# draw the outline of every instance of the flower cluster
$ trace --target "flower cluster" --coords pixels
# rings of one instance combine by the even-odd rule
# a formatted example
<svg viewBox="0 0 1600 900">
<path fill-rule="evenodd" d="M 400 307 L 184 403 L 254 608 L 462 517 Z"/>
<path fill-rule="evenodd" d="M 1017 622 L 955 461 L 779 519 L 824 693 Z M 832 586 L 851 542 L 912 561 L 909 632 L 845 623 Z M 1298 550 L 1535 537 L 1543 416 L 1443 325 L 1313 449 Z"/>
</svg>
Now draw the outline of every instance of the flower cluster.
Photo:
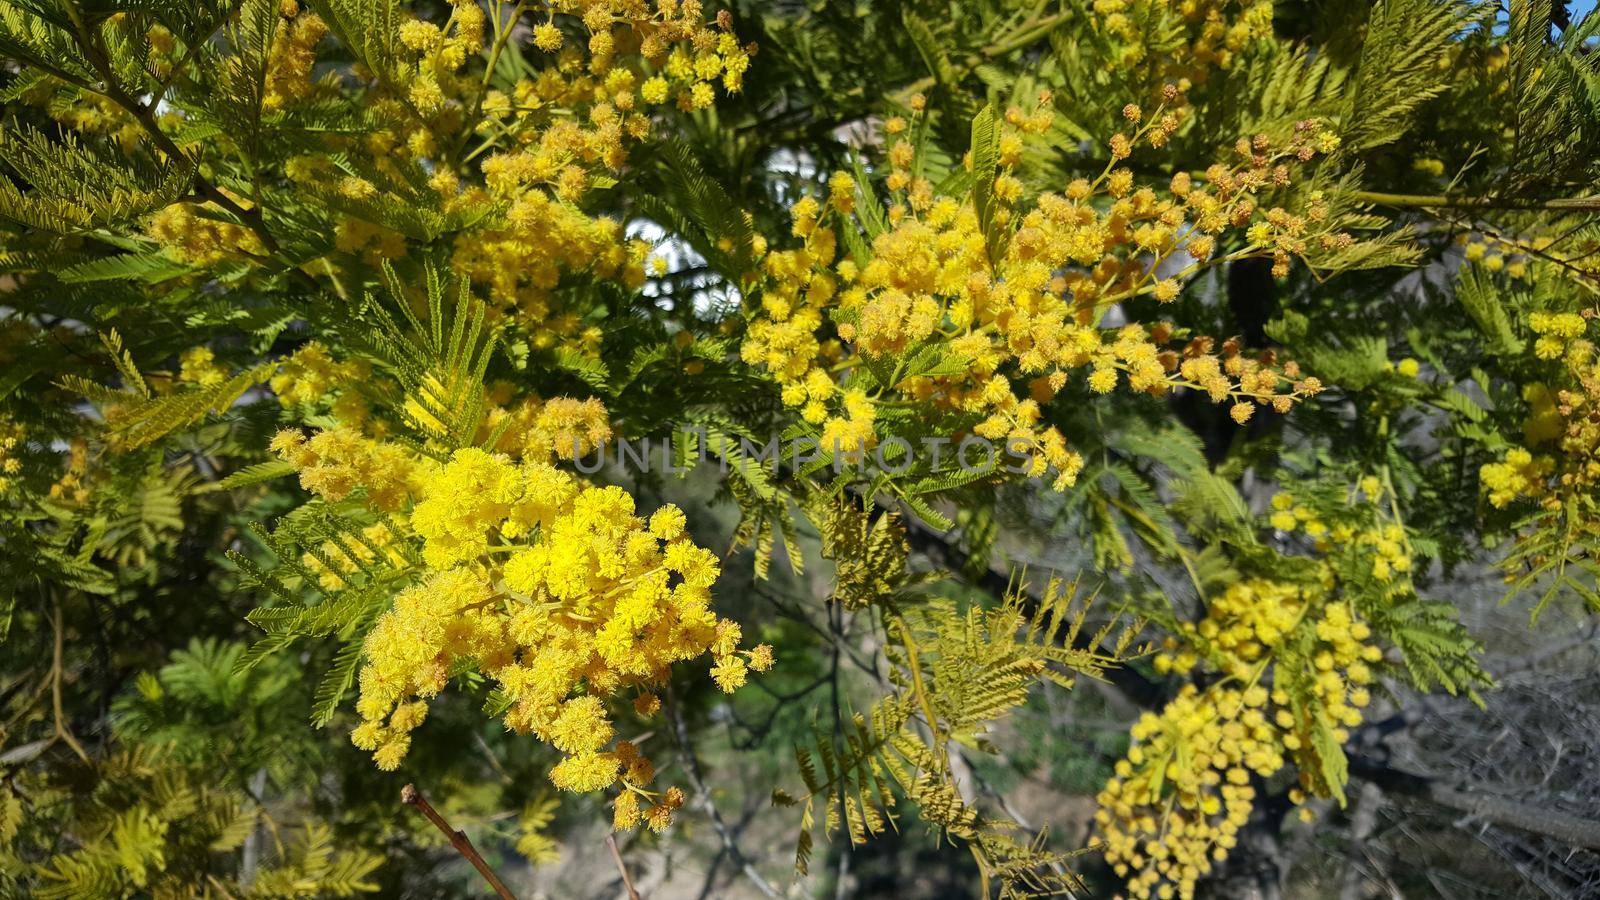
<svg viewBox="0 0 1600 900">
<path fill-rule="evenodd" d="M 1298 502 L 1293 493 L 1281 491 L 1272 497 L 1269 522 L 1273 528 L 1285 532 L 1300 532 L 1311 538 L 1315 549 L 1323 553 L 1340 552 L 1361 557 L 1371 576 L 1381 582 L 1389 582 L 1397 573 L 1403 576 L 1411 571 L 1413 562 L 1404 527 L 1395 521 L 1371 521 L 1369 517 L 1341 515 L 1331 526 L 1309 506 Z M 1380 504 L 1386 495 L 1381 480 L 1375 476 L 1365 476 L 1346 497 L 1352 505 L 1359 495 L 1368 504 Z"/>
<path fill-rule="evenodd" d="M 1204 689 L 1190 682 L 1159 714 L 1146 713 L 1131 731 L 1133 744 L 1098 798 L 1097 825 L 1106 842 L 1108 860 L 1134 897 L 1193 897 L 1197 879 L 1227 857 L 1255 804 L 1255 778 L 1270 778 L 1295 759 L 1301 785 L 1290 799 L 1331 792 L 1314 762 L 1320 741 L 1343 742 L 1369 702 L 1370 664 L 1381 657 L 1368 628 L 1345 602 L 1331 601 L 1322 591 L 1266 580 L 1237 581 L 1212 601 L 1204 620 L 1183 624 L 1154 662 L 1158 672 L 1186 673 L 1202 666 L 1221 675 Z"/>
<path fill-rule="evenodd" d="M 297 467 L 304 486 L 331 500 L 359 494 L 380 512 L 400 513 L 365 529 L 359 540 L 323 545 L 306 563 L 328 589 L 343 587 L 356 569 L 382 555 L 402 563 L 395 541 L 420 539 L 425 568 L 421 580 L 401 591 L 364 639 L 358 708 L 363 721 L 351 738 L 387 770 L 399 766 L 432 698 L 443 690 L 452 673 L 473 667 L 499 685 L 507 727 L 538 736 L 564 755 L 549 776 L 559 788 L 587 793 L 623 784 L 615 815 L 619 828 L 644 823 L 660 829 L 682 801 L 682 792 L 651 793 L 654 766 L 628 742 L 617 742 L 606 701 L 631 692 L 638 715 L 653 716 L 661 706 L 653 690 L 669 678 L 671 665 L 709 654 L 714 680 L 727 692 L 741 686 L 750 670 L 765 671 L 773 662 L 770 646 L 740 650 L 740 627 L 711 611 L 711 588 L 720 571 L 717 557 L 687 538 L 682 510 L 666 505 L 645 519 L 636 516 L 632 498 L 620 488 L 592 486 L 542 460 L 525 456 L 523 462 L 478 448 L 459 449 L 443 464 L 419 459 L 405 448 L 364 438 L 348 428 L 334 428 L 307 438 L 297 430 L 280 433 L 273 448 Z M 586 419 L 585 404 L 552 401 L 542 407 L 557 425 Z"/>
<path fill-rule="evenodd" d="M 149 237 L 163 247 L 170 256 L 179 261 L 199 266 L 210 266 L 231 259 L 261 257 L 265 252 L 256 234 L 243 226 L 199 214 L 196 206 L 187 202 L 165 207 L 151 216 L 146 230 Z"/>
<path fill-rule="evenodd" d="M 1480 480 L 1487 492 L 1490 503 L 1497 508 L 1503 508 L 1520 499 L 1537 498 L 1545 493 L 1546 480 L 1554 468 L 1554 461 L 1546 456 L 1536 457 L 1525 448 L 1515 447 L 1507 451 L 1501 462 L 1483 464 L 1480 470 Z"/>
<path fill-rule="evenodd" d="M 228 376 L 227 369 L 216 361 L 214 351 L 209 347 L 202 345 L 185 350 L 179 357 L 180 369 L 177 376 L 179 382 L 204 387 L 214 386 L 226 380 Z"/>
<path fill-rule="evenodd" d="M 1184 0 L 1097 0 L 1092 4 L 1097 28 L 1114 40 L 1113 58 L 1120 71 L 1133 71 L 1145 66 L 1161 81 L 1203 81 L 1213 69 L 1229 69 L 1238 54 L 1251 43 L 1272 34 L 1273 4 L 1268 0 Z"/>
<path fill-rule="evenodd" d="M 1529 326 L 1538 336 L 1533 347 L 1537 358 L 1548 360 L 1561 359 L 1572 349 L 1574 340 L 1584 335 L 1588 326 L 1586 318 L 1581 314 L 1569 312 L 1562 313 L 1534 312 L 1529 317 Z M 1591 353 L 1590 347 L 1585 345 L 1578 350 L 1585 357 Z"/>
<path fill-rule="evenodd" d="M 286 429 L 274 437 L 269 448 L 295 467 L 304 488 L 330 501 L 341 501 L 360 489 L 369 503 L 386 513 L 400 509 L 418 494 L 431 475 L 433 466 L 400 446 L 375 441 L 347 426 L 319 431 L 309 439 L 298 429 Z"/>
<path fill-rule="evenodd" d="M 580 205 L 592 190 L 613 184 L 626 163 L 629 144 L 651 134 L 653 112 L 669 106 L 696 111 L 741 88 L 752 50 L 740 44 L 725 11 L 710 21 L 700 0 L 561 0 L 534 12 L 520 5 L 510 19 L 490 21 L 476 1 L 451 0 L 442 24 L 411 16 L 398 24 L 395 46 L 383 48 L 351 73 L 363 83 L 362 116 L 368 127 L 359 133 L 325 132 L 323 151 L 289 158 L 282 168 L 288 184 L 331 211 L 332 254 L 302 268 L 311 277 L 338 276 L 353 260 L 371 266 L 406 255 L 409 230 L 396 224 L 392 212 L 402 204 L 432 206 L 453 235 L 453 267 L 486 293 L 500 326 L 522 330 L 538 350 L 563 346 L 596 353 L 601 331 L 584 319 L 590 308 L 557 296 L 565 276 L 579 274 L 636 288 L 644 282 L 648 243 L 627 239 L 620 221 L 587 213 Z M 289 114 L 343 96 L 337 81 L 315 78 L 318 46 L 329 25 L 294 0 L 283 0 L 273 22 L 261 102 L 264 109 Z M 179 202 L 152 215 L 147 232 L 176 259 L 200 265 L 268 258 L 257 233 L 205 208 Z M 524 76 L 508 86 L 494 81 L 512 41 L 526 41 Z M 139 124 L 112 106 L 99 115 L 105 127 L 141 132 Z M 163 61 L 173 54 L 171 33 L 153 29 L 149 38 Z"/>
<path fill-rule="evenodd" d="M 328 32 L 327 24 L 314 13 L 302 11 L 297 0 L 282 0 L 279 6 L 279 16 L 274 22 L 275 34 L 268 44 L 270 51 L 261 100 L 264 110 L 276 110 L 294 102 L 306 99 L 315 93 L 315 85 L 311 78 L 315 60 L 314 48 Z"/>
<path fill-rule="evenodd" d="M 509 417 L 511 424 L 505 428 L 495 449 L 527 461 L 552 462 L 558 460 L 572 460 L 589 454 L 611 437 L 612 429 L 608 413 L 603 403 L 594 397 L 582 401 L 564 396 L 545 401 L 528 397 L 509 412 L 498 404 L 490 410 L 482 429 L 485 438 L 502 428 L 503 421 Z"/>
<path fill-rule="evenodd" d="M 338 361 L 312 343 L 281 364 L 271 384 L 286 407 L 328 407 L 336 424 L 309 435 L 291 428 L 276 436 L 270 448 L 295 468 L 304 487 L 329 501 L 359 500 L 376 515 L 373 524 L 304 549 L 301 565 L 328 592 L 371 583 L 373 572 L 414 573 L 363 639 L 358 710 L 363 720 L 351 736 L 385 770 L 400 766 L 429 706 L 454 673 L 475 669 L 495 683 L 507 727 L 535 735 L 563 754 L 549 776 L 560 789 L 589 792 L 621 785 L 614 818 L 619 827 L 664 827 L 683 800 L 681 791 L 652 792 L 653 764 L 632 745 L 616 738 L 608 703 L 627 696 L 641 718 L 660 712 L 656 689 L 670 677 L 672 664 L 709 655 L 713 681 L 729 692 L 774 663 L 770 646 L 740 650 L 741 629 L 711 611 L 711 588 L 721 570 L 718 558 L 688 538 L 683 511 L 666 505 L 645 519 L 635 515 L 633 498 L 620 488 L 594 486 L 554 466 L 588 453 L 612 435 L 609 413 L 599 399 L 539 398 L 502 381 L 487 386 L 487 411 L 473 438 L 480 445 L 449 451 L 451 437 L 430 411 L 449 390 L 435 380 L 424 379 L 425 398 L 408 395 L 403 414 L 430 433 L 421 447 L 383 440 L 384 423 L 364 414 L 350 418 L 341 385 L 364 365 Z"/>
<path fill-rule="evenodd" d="M 88 444 L 84 438 L 78 436 L 69 443 L 66 466 L 62 475 L 50 486 L 48 493 L 53 501 L 66 505 L 82 505 L 87 503 L 92 493 L 93 482 L 99 471 L 91 472 Z"/>
<path fill-rule="evenodd" d="M 764 254 L 760 311 L 750 324 L 741 352 L 745 362 L 764 368 L 782 388 L 783 399 L 830 437 L 873 444 L 871 402 L 901 399 L 971 416 L 976 434 L 1039 449 L 1036 458 L 1057 470 L 1057 487 L 1071 484 L 1081 463 L 1054 428 L 1040 428 L 1041 409 L 1082 369 L 1093 392 L 1111 392 L 1121 380 L 1134 390 L 1158 395 L 1180 387 L 1205 391 L 1216 402 L 1231 401 L 1233 418 L 1246 422 L 1261 403 L 1281 412 L 1322 385 L 1271 353 L 1249 356 L 1239 342 L 1197 338 L 1175 345 L 1170 325 L 1102 327 L 1104 315 L 1114 305 L 1143 296 L 1171 302 L 1200 268 L 1244 256 L 1266 256 L 1285 269 L 1291 257 L 1348 246 L 1352 238 L 1331 229 L 1329 210 L 1317 194 L 1299 214 L 1277 207 L 1262 209 L 1261 194 L 1290 181 L 1290 164 L 1332 147 L 1332 135 L 1315 122 L 1302 122 L 1282 146 L 1263 135 L 1239 142 L 1237 166 L 1214 165 L 1200 182 L 1181 172 L 1163 194 L 1135 184 L 1131 170 L 1116 165 L 1138 140 L 1160 145 L 1177 129 L 1177 116 L 1159 111 L 1148 119 L 1131 104 L 1124 114 L 1136 132 L 1111 140 L 1113 164 L 1095 181 L 1081 179 L 1023 206 L 1020 181 L 1012 174 L 1024 137 L 1049 127 L 1043 101 L 1033 115 L 1011 110 L 998 140 L 999 174 L 964 200 L 936 195 L 927 179 L 912 176 L 915 153 L 904 118 L 887 121 L 890 205 L 887 225 L 866 250 L 837 259 L 839 238 L 827 219 L 854 230 L 857 193 L 867 189 L 842 172 L 830 178 L 827 205 L 806 197 L 791 209 L 798 247 Z M 875 397 L 840 389 L 833 373 L 866 359 L 904 360 L 932 347 L 944 364 L 906 373 Z M 1249 246 L 1223 258 L 1215 249 L 1222 234 L 1242 230 Z"/>
<path fill-rule="evenodd" d="M 1578 498 L 1585 507 L 1600 479 L 1600 429 L 1593 412 L 1600 407 L 1600 364 L 1588 332 L 1594 313 L 1587 309 L 1580 312 L 1532 312 L 1527 323 L 1534 335 L 1533 354 L 1539 359 L 1555 362 L 1557 370 L 1549 382 L 1529 382 L 1521 391 L 1529 410 L 1521 428 L 1525 445 L 1508 449 L 1499 461 L 1483 465 L 1478 473 L 1491 505 L 1501 509 L 1527 499 L 1539 503 L 1545 513 L 1554 515 L 1565 507 L 1567 498 Z"/>
<path fill-rule="evenodd" d="M 125 151 L 132 151 L 148 138 L 144 128 L 133 115 L 111 98 L 100 93 L 80 89 L 74 81 L 50 73 L 19 86 L 14 98 L 35 107 L 54 121 L 81 134 L 105 136 Z M 163 78 L 170 69 L 170 55 L 175 46 L 171 33 L 160 26 L 152 27 L 147 35 L 141 35 L 135 28 L 136 17 L 123 10 L 106 16 L 102 28 L 108 37 L 116 41 L 137 41 L 148 39 L 152 50 L 150 62 L 154 72 Z"/>
<path fill-rule="evenodd" d="M 370 376 L 369 366 L 358 360 L 336 361 L 322 344 L 313 341 L 306 344 L 292 355 L 282 360 L 268 383 L 281 404 L 286 407 L 319 403 L 343 386 L 362 382 Z"/>
<path fill-rule="evenodd" d="M 591 217 L 575 206 L 595 187 L 608 182 L 627 160 L 627 144 L 651 133 L 650 107 L 674 99 L 683 110 L 710 106 L 716 90 L 738 91 L 750 60 L 724 14 L 708 27 L 701 4 L 692 0 L 648 6 L 619 0 L 568 0 L 553 5 L 556 15 L 533 27 L 533 45 L 544 55 L 544 64 L 507 91 L 492 90 L 482 94 L 436 88 L 440 105 L 477 103 L 480 119 L 473 127 L 483 137 L 482 188 L 465 189 L 451 172 L 435 176 L 434 185 L 449 207 L 481 207 L 497 213 L 456 240 L 455 268 L 486 287 L 497 308 L 518 311 L 517 322 L 532 331 L 535 346 L 584 346 L 599 334 L 581 325 L 581 313 L 555 304 L 554 289 L 565 272 L 584 272 L 637 288 L 645 277 L 646 243 L 623 239 L 621 222 Z M 580 27 L 587 32 L 587 41 L 571 45 L 569 35 Z M 459 131 L 459 123 L 448 123 L 437 135 Z M 422 155 L 433 155 L 432 147 L 418 146 Z"/>
<path fill-rule="evenodd" d="M 1158 715 L 1148 714 L 1133 727 L 1134 744 L 1116 766 L 1116 773 L 1097 797 L 1096 820 L 1105 843 L 1106 859 L 1134 897 L 1192 897 L 1196 880 L 1227 856 L 1253 807 L 1257 789 L 1250 783 L 1252 773 L 1268 777 L 1283 765 L 1276 730 L 1263 713 L 1267 690 L 1258 686 L 1246 691 L 1223 689 L 1200 692 L 1190 684 Z"/>
<path fill-rule="evenodd" d="M 0 496 L 11 491 L 14 476 L 21 471 L 22 463 L 18 453 L 22 446 L 23 431 L 20 426 L 8 421 L 0 420 Z"/>
<path fill-rule="evenodd" d="M 1463 256 L 1468 262 L 1480 265 L 1489 272 L 1504 272 L 1507 276 L 1521 279 L 1529 273 L 1528 255 L 1545 252 L 1552 242 L 1547 238 L 1537 238 L 1526 242 L 1513 238 L 1503 238 L 1497 235 L 1483 234 L 1473 240 L 1471 235 L 1462 235 L 1459 240 L 1464 246 Z"/>
</svg>

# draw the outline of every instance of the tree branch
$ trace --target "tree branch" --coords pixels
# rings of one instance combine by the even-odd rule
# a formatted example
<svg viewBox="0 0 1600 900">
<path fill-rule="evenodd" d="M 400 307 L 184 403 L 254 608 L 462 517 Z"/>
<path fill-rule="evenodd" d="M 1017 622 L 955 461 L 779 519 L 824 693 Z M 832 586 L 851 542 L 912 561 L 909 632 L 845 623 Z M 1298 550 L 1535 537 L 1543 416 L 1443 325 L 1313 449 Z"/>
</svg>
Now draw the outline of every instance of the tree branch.
<svg viewBox="0 0 1600 900">
<path fill-rule="evenodd" d="M 1514 828 L 1553 839 L 1563 843 L 1600 851 L 1600 821 L 1583 817 L 1489 793 L 1470 785 L 1452 786 L 1437 779 L 1393 768 L 1381 760 L 1370 756 L 1352 754 L 1349 758 L 1349 770 L 1352 776 L 1363 778 L 1392 793 L 1421 798 L 1493 824 Z"/>
<path fill-rule="evenodd" d="M 63 653 L 64 629 L 59 601 L 53 604 L 53 661 L 51 677 L 52 702 L 54 717 L 55 736 L 66 743 L 85 764 L 92 765 L 90 758 L 83 747 L 72 733 L 68 725 L 63 705 L 62 682 L 64 672 Z"/>
<path fill-rule="evenodd" d="M 464 832 L 454 829 L 428 802 L 413 784 L 406 784 L 401 791 L 402 802 L 415 807 L 442 833 L 447 837 L 455 850 L 468 860 L 503 900 L 515 900 L 514 896 L 483 859 Z"/>
<path fill-rule="evenodd" d="M 641 900 L 641 896 L 633 884 L 625 865 L 613 834 L 607 834 L 605 841 L 607 847 L 617 867 L 624 886 L 628 893 L 630 900 Z"/>
<path fill-rule="evenodd" d="M 184 161 L 192 166 L 195 192 L 201 198 L 232 214 L 255 235 L 269 255 L 283 265 L 290 276 L 299 279 L 314 292 L 321 290 L 318 283 L 285 254 L 280 243 L 267 225 L 261 206 L 256 204 L 246 208 L 201 174 L 199 161 L 188 156 L 161 127 L 155 115 L 155 98 L 146 104 L 123 88 L 111 67 L 109 56 L 97 32 L 90 29 L 73 2 L 67 2 L 63 5 L 74 26 L 76 43 L 105 83 L 102 89 L 88 88 L 110 100 L 132 115 L 160 151 L 174 161 Z"/>
</svg>

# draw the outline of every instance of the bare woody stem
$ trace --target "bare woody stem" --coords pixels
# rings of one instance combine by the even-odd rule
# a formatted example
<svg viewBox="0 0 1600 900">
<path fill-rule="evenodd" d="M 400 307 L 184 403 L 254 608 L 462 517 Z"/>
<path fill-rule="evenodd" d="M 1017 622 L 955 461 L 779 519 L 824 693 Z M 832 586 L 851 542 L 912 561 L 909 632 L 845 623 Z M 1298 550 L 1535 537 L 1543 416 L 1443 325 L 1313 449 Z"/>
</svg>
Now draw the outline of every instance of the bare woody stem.
<svg viewBox="0 0 1600 900">
<path fill-rule="evenodd" d="M 1391 767 L 1382 759 L 1353 753 L 1349 759 L 1350 774 L 1374 783 L 1385 791 L 1429 800 L 1444 807 L 1498 826 L 1513 828 L 1550 838 L 1561 843 L 1591 849 L 1600 849 L 1600 821 L 1489 792 L 1473 784 L 1455 784 Z"/>
<path fill-rule="evenodd" d="M 629 900 L 641 900 L 641 896 L 633 884 L 626 868 L 614 836 L 609 833 L 604 840 L 620 874 L 624 886 L 628 893 Z"/>
<path fill-rule="evenodd" d="M 447 837 L 455 850 L 468 860 L 503 900 L 515 900 L 514 896 L 485 861 L 464 833 L 453 828 L 431 805 L 414 785 L 408 784 L 403 787 L 401 794 L 402 802 L 415 807 L 442 833 Z"/>
</svg>

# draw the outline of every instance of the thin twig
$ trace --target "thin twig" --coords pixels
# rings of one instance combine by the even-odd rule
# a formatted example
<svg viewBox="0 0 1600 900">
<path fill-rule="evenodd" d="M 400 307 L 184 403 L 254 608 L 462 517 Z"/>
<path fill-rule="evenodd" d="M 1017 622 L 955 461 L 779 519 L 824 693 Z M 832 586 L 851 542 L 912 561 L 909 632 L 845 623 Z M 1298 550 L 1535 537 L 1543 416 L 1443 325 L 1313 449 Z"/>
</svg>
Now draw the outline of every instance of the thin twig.
<svg viewBox="0 0 1600 900">
<path fill-rule="evenodd" d="M 630 900 L 641 900 L 641 896 L 634 886 L 628 873 L 613 834 L 607 834 L 605 841 L 618 869 L 624 886 L 628 893 Z"/>
<path fill-rule="evenodd" d="M 729 858 L 761 893 L 770 898 L 777 898 L 779 894 L 756 869 L 739 848 L 733 834 L 722 817 L 711 796 L 704 781 L 699 761 L 690 742 L 687 728 L 684 722 L 676 695 L 669 685 L 666 709 L 684 760 L 684 768 L 697 795 L 704 804 L 715 830 L 718 835 Z"/>
<path fill-rule="evenodd" d="M 53 621 L 54 635 L 52 679 L 51 683 L 55 730 L 55 735 L 68 744 L 85 763 L 92 765 L 90 758 L 83 747 L 72 734 L 67 724 L 62 700 L 63 656 L 63 638 L 64 632 L 59 601 L 53 605 Z"/>
<path fill-rule="evenodd" d="M 830 636 L 831 657 L 829 675 L 834 738 L 838 746 L 845 746 L 840 685 L 840 648 L 844 645 L 843 610 L 842 604 L 834 602 L 828 604 L 828 621 Z M 845 900 L 853 846 L 847 841 L 839 854 L 838 869 L 835 881 L 835 900 Z M 842 779 L 837 787 L 841 809 L 848 809 L 845 783 Z"/>
<path fill-rule="evenodd" d="M 401 794 L 402 802 L 415 807 L 442 833 L 447 837 L 455 850 L 470 862 L 503 900 L 515 900 L 514 896 L 483 859 L 464 832 L 454 829 L 428 802 L 414 785 L 408 784 L 403 787 Z"/>
</svg>

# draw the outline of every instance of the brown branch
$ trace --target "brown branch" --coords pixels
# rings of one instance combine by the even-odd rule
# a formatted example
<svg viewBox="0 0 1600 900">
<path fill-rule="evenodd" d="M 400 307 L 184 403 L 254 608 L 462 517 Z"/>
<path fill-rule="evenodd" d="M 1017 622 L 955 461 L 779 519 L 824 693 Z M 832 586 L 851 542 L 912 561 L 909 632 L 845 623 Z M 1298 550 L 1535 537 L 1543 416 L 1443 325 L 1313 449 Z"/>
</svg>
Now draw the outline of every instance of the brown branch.
<svg viewBox="0 0 1600 900">
<path fill-rule="evenodd" d="M 515 900 L 514 896 L 483 859 L 464 832 L 454 829 L 428 802 L 413 784 L 406 784 L 401 791 L 402 802 L 415 807 L 442 833 L 447 837 L 455 850 L 468 860 L 503 900 Z"/>
<path fill-rule="evenodd" d="M 1600 821 L 1487 792 L 1470 785 L 1453 786 L 1440 780 L 1393 768 L 1380 760 L 1368 756 L 1351 755 L 1349 765 L 1351 775 L 1371 781 L 1388 792 L 1424 799 L 1495 825 L 1513 828 L 1550 838 L 1568 845 L 1600 850 Z"/>
<path fill-rule="evenodd" d="M 624 886 L 628 892 L 629 900 L 641 900 L 641 896 L 634 886 L 625 865 L 613 834 L 607 834 L 605 841 L 619 872 Z"/>
</svg>

